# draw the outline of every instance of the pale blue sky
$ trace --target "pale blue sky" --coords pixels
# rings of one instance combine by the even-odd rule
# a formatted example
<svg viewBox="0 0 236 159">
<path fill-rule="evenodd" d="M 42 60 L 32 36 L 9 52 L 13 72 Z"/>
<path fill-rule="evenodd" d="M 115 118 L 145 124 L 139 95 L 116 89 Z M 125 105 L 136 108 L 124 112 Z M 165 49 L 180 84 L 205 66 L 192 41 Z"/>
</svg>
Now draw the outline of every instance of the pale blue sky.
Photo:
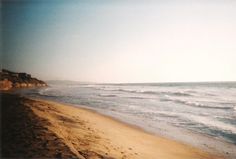
<svg viewBox="0 0 236 159">
<path fill-rule="evenodd" d="M 20 1 L 4 2 L 2 6 L 3 12 L 3 67 L 16 71 L 25 71 L 45 80 L 53 79 L 87 81 L 100 82 L 148 82 L 225 81 L 236 81 L 236 1 L 226 0 L 185 0 L 173 1 L 175 0 L 137 1 L 132 0 L 126 1 L 105 1 L 47 0 L 40 1 L 38 0 L 26 0 Z"/>
</svg>

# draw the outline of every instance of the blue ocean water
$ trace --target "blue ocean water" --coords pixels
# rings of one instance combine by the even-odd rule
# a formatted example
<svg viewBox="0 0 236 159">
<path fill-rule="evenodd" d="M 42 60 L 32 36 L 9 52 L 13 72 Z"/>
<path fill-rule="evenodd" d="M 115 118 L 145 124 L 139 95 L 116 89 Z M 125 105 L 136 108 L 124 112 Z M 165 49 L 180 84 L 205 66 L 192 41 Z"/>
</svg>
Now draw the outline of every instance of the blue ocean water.
<svg viewBox="0 0 236 159">
<path fill-rule="evenodd" d="M 207 135 L 217 139 L 221 139 L 230 143 L 236 145 L 236 82 L 208 83 L 153 83 L 119 84 L 92 84 L 64 82 L 49 82 L 49 87 L 36 90 L 28 91 L 27 93 L 34 96 L 71 104 L 76 105 L 84 105 L 99 112 L 113 116 L 124 121 L 133 123 L 139 126 L 152 129 L 153 130 L 160 130 L 168 133 L 168 129 L 160 129 L 163 124 L 182 129 Z"/>
</svg>

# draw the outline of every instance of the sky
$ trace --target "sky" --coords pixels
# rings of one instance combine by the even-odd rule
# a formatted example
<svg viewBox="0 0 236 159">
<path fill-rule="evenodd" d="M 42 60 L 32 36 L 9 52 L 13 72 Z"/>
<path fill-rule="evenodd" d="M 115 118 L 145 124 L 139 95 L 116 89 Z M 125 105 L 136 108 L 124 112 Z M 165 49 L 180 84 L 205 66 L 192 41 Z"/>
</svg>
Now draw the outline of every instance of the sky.
<svg viewBox="0 0 236 159">
<path fill-rule="evenodd" d="M 186 82 L 209 81 L 236 81 L 236 1 L 232 0 L 121 0 L 80 0 L 4 0 L 1 6 L 2 10 L 2 44 L 1 67 L 15 71 L 31 73 L 34 76 L 44 80 L 66 80 L 115 83 L 166 82 Z"/>
</svg>

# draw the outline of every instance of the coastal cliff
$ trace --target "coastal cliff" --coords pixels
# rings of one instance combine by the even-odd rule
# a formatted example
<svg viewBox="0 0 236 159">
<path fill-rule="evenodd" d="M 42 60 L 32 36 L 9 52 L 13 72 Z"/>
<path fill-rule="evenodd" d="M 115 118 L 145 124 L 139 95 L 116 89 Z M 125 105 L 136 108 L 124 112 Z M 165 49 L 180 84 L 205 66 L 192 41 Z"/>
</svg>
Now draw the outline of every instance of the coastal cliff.
<svg viewBox="0 0 236 159">
<path fill-rule="evenodd" d="M 26 73 L 18 73 L 14 72 L 4 69 L 2 69 L 0 73 L 0 90 L 8 90 L 12 88 L 17 88 L 34 87 L 40 87 L 47 86 L 47 84 L 43 81 L 39 80 L 36 78 L 31 77 L 31 75 Z"/>
</svg>

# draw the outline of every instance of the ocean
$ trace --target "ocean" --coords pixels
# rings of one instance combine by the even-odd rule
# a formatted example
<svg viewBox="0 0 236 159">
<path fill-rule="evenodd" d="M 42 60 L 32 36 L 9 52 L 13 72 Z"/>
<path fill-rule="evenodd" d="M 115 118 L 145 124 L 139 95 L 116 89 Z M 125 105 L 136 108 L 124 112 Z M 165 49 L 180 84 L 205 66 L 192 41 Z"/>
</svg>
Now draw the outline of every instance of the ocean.
<svg viewBox="0 0 236 159">
<path fill-rule="evenodd" d="M 83 106 L 113 117 L 128 123 L 136 125 L 148 131 L 168 136 L 175 139 L 184 141 L 188 143 L 206 145 L 205 138 L 210 139 L 209 142 L 213 141 L 218 141 L 228 143 L 235 146 L 236 144 L 236 82 L 198 83 L 150 83 L 118 84 L 90 84 L 71 82 L 49 82 L 49 87 L 38 89 L 27 90 L 24 93 L 33 97 L 37 97 L 75 105 L 83 105 Z M 185 136 L 190 133 L 203 137 L 196 139 L 196 137 L 189 138 Z M 215 146 L 214 142 L 210 146 Z M 187 135 L 191 136 L 195 135 Z"/>
</svg>

